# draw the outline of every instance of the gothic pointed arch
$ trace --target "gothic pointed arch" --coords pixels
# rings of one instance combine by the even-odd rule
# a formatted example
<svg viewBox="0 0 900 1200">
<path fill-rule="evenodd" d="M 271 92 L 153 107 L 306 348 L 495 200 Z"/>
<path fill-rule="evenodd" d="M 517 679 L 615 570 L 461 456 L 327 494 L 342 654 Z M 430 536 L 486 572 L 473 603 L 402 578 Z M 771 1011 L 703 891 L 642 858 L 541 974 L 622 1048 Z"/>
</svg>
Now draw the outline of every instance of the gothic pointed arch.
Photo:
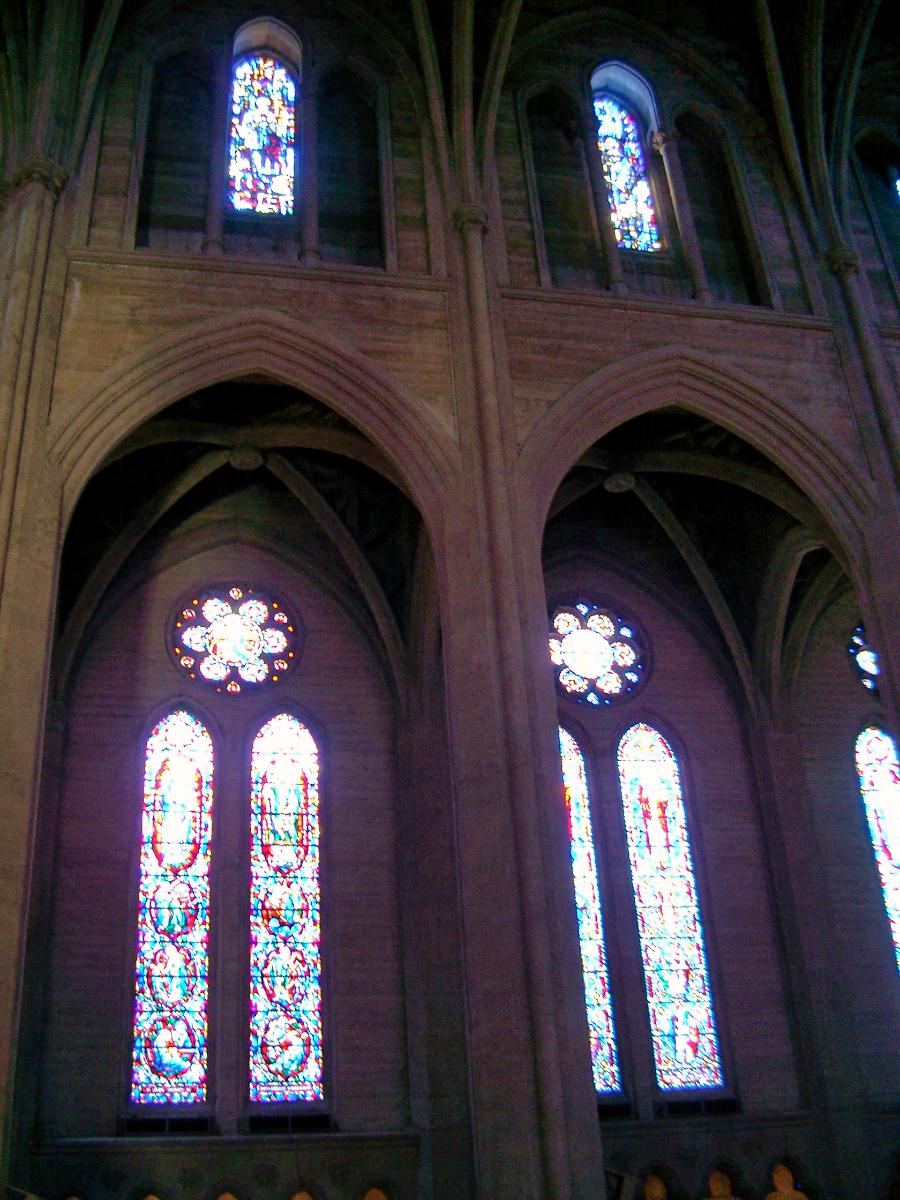
<svg viewBox="0 0 900 1200">
<path fill-rule="evenodd" d="M 588 375 L 557 398 L 526 435 L 519 457 L 519 478 L 537 513 L 544 516 L 566 470 L 593 442 L 632 417 L 674 404 L 718 423 L 757 448 L 793 479 L 833 528 L 845 556 L 858 554 L 858 531 L 867 511 L 878 505 L 867 479 L 784 401 L 732 366 L 720 366 L 691 348 L 670 346 L 648 351 L 636 367 L 632 359 L 618 360 Z"/>
<path fill-rule="evenodd" d="M 75 406 L 68 405 L 51 431 L 51 458 L 63 472 L 66 511 L 70 513 L 89 476 L 114 446 L 145 420 L 177 400 L 213 383 L 257 373 L 297 387 L 326 403 L 362 430 L 392 459 L 429 524 L 435 519 L 436 501 L 455 471 L 455 442 L 445 419 L 413 396 L 372 359 L 310 323 L 268 310 L 244 309 L 199 321 L 185 330 L 165 335 L 133 351 L 101 377 L 93 393 Z"/>
</svg>

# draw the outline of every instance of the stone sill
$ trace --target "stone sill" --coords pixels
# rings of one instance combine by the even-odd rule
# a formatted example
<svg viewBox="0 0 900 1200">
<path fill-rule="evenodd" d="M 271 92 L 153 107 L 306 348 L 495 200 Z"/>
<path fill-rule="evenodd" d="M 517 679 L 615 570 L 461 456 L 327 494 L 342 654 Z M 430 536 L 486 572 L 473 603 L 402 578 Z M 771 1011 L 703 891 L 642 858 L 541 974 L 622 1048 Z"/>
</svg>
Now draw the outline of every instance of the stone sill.
<svg viewBox="0 0 900 1200">
<path fill-rule="evenodd" d="M 416 1130 L 358 1132 L 326 1131 L 263 1134 L 257 1133 L 218 1135 L 202 1134 L 127 1135 L 103 1137 L 82 1137 L 50 1139 L 32 1148 L 32 1158 L 38 1158 L 52 1154 L 93 1154 L 97 1152 L 130 1154 L 138 1147 L 152 1147 L 155 1152 L 169 1150 L 182 1154 L 186 1146 L 201 1148 L 223 1147 L 256 1148 L 305 1145 L 333 1148 L 343 1146 L 363 1147 L 368 1146 L 407 1148 L 418 1148 L 420 1135 Z"/>
<path fill-rule="evenodd" d="M 633 311 L 641 311 L 712 320 L 738 321 L 743 324 L 757 324 L 792 327 L 827 332 L 831 330 L 833 323 L 831 319 L 806 314 L 792 313 L 754 305 L 723 305 L 701 304 L 694 300 L 678 300 L 671 298 L 658 298 L 628 294 L 617 294 L 601 291 L 594 292 L 554 289 L 503 287 L 499 291 L 503 299 L 517 300 L 564 306 L 572 305 Z"/>
<path fill-rule="evenodd" d="M 69 264 L 97 264 L 113 266 L 136 266 L 167 270 L 197 270 L 222 274 L 262 274 L 277 278 L 303 279 L 415 290 L 447 292 L 450 282 L 442 277 L 417 273 L 403 274 L 389 274 L 384 268 L 369 268 L 343 264 L 306 264 L 282 260 L 253 258 L 234 255 L 207 255 L 186 252 L 168 253 L 150 250 L 133 250 L 81 247 L 68 249 Z"/>
</svg>

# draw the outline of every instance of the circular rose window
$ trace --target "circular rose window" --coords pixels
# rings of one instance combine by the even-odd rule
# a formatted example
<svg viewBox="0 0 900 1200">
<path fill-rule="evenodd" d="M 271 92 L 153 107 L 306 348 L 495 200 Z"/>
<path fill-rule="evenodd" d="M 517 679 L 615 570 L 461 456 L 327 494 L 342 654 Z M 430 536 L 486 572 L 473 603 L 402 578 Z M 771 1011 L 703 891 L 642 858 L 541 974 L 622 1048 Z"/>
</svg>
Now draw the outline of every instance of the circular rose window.
<svg viewBox="0 0 900 1200">
<path fill-rule="evenodd" d="M 596 705 L 606 704 L 633 693 L 643 681 L 646 670 L 646 657 L 643 640 L 634 623 L 613 609 L 580 600 L 574 605 L 557 607 L 552 616 L 549 642 L 550 658 L 556 670 L 557 685 L 563 693 L 579 701 Z"/>
<path fill-rule="evenodd" d="M 277 599 L 245 585 L 203 589 L 182 608 L 173 621 L 170 636 L 170 647 L 177 663 L 190 677 L 210 684 L 218 691 L 233 695 L 279 680 L 294 664 L 298 651 L 297 627 Z"/>
</svg>

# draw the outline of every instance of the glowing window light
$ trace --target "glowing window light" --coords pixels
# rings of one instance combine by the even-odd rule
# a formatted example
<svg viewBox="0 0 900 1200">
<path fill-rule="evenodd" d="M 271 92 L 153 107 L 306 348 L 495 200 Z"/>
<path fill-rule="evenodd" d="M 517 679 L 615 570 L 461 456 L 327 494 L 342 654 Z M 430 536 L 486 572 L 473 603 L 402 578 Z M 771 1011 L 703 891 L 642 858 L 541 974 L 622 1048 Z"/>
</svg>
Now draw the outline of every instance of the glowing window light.
<svg viewBox="0 0 900 1200">
<path fill-rule="evenodd" d="M 323 1085 L 319 870 L 318 751 L 311 732 L 293 716 L 282 712 L 262 726 L 253 743 L 251 764 L 250 923 L 250 1061 L 249 1100 L 256 1102 L 322 1101 Z"/>
<path fill-rule="evenodd" d="M 169 641 L 174 660 L 190 679 L 212 686 L 217 692 L 233 695 L 278 683 L 295 663 L 298 650 L 296 623 L 277 599 L 246 584 L 200 589 L 177 610 L 170 624 Z"/>
<path fill-rule="evenodd" d="M 594 97 L 594 108 L 597 121 L 597 137 L 612 222 L 617 242 L 622 248 L 653 253 L 662 249 L 653 199 L 646 170 L 639 126 L 634 116 L 613 96 L 601 92 Z"/>
<path fill-rule="evenodd" d="M 187 711 L 177 709 L 162 719 L 153 729 L 146 745 L 141 843 L 131 1100 L 142 1104 L 186 1104 L 204 1102 L 207 1094 L 207 1035 L 210 847 L 213 789 L 213 745 L 207 729 Z"/>
<path fill-rule="evenodd" d="M 634 622 L 613 610 L 590 601 L 580 600 L 574 604 L 557 607 L 550 618 L 549 651 L 559 690 L 577 701 L 597 706 L 607 705 L 630 695 L 642 684 L 646 670 L 643 640 L 636 632 Z"/>
<path fill-rule="evenodd" d="M 873 849 L 881 882 L 884 901 L 891 928 L 897 964 L 900 971 L 900 765 L 896 743 L 888 733 L 874 725 L 861 730 L 856 740 L 855 761 L 860 791 L 865 807 Z"/>
<path fill-rule="evenodd" d="M 621 1088 L 598 883 L 597 866 L 591 826 L 588 789 L 583 755 L 575 739 L 560 726 L 559 737 L 565 798 L 568 817 L 576 911 L 578 924 L 594 1086 L 598 1093 L 617 1092 Z"/>
<path fill-rule="evenodd" d="M 880 668 L 878 655 L 867 639 L 864 626 L 860 623 L 852 633 L 847 649 L 857 676 L 863 687 L 877 696 L 879 691 L 877 681 L 880 673 Z"/>
<path fill-rule="evenodd" d="M 233 70 L 229 143 L 228 193 L 230 205 L 235 211 L 271 215 L 292 215 L 294 206 L 295 150 L 295 110 L 296 84 L 287 69 L 269 56 L 253 56 L 237 62 Z"/>
<path fill-rule="evenodd" d="M 657 1081 L 661 1090 L 716 1087 L 724 1084 L 678 764 L 674 752 L 662 735 L 645 723 L 633 725 L 620 739 L 617 758 L 640 940 Z"/>
</svg>

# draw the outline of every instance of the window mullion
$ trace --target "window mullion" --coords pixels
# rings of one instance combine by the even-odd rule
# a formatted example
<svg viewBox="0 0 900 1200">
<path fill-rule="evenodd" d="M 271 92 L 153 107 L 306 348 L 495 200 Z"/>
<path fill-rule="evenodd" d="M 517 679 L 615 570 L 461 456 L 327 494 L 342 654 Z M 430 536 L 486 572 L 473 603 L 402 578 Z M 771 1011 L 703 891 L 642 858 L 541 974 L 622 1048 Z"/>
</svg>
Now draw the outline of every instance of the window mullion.
<svg viewBox="0 0 900 1200">
<path fill-rule="evenodd" d="M 212 1048 L 216 1085 L 216 1113 L 219 1132 L 228 1135 L 237 1134 L 242 1111 L 246 1077 L 247 941 L 247 910 L 248 900 L 246 843 L 248 818 L 249 770 L 242 720 L 237 720 L 225 730 L 220 756 L 221 764 L 219 783 L 219 821 L 213 882 L 214 956 L 212 967 L 214 1006 L 212 1015 L 215 1034 Z"/>
</svg>

